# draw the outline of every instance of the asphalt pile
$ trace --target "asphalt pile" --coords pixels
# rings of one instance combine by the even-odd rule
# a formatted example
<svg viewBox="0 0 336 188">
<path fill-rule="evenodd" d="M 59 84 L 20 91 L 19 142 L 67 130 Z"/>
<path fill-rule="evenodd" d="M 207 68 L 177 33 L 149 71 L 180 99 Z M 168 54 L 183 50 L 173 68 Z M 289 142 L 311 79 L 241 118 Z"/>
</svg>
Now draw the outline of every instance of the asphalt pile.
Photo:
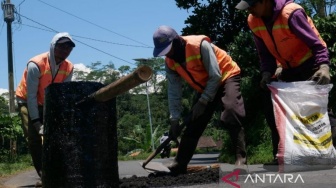
<svg viewBox="0 0 336 188">
<path fill-rule="evenodd" d="M 215 168 L 217 169 L 210 169 L 204 170 L 197 172 L 177 175 L 173 175 L 168 173 L 152 173 L 150 174 L 146 177 L 138 177 L 135 175 L 131 177 L 127 178 L 124 178 L 120 179 L 120 188 L 137 188 L 164 187 L 168 187 L 172 186 L 176 187 L 183 186 L 187 186 L 207 184 L 214 183 L 219 183 L 219 168 Z"/>
</svg>

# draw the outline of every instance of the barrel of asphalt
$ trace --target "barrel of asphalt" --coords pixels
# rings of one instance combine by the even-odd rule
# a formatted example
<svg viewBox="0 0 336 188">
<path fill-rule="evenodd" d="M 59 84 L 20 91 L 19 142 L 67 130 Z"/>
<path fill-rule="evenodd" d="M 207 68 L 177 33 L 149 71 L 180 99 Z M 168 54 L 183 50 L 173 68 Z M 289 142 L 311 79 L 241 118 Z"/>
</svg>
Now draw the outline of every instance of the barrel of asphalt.
<svg viewBox="0 0 336 188">
<path fill-rule="evenodd" d="M 43 162 L 42 179 L 43 187 L 54 188 L 67 187 L 65 188 L 79 187 L 83 188 L 90 187 L 119 187 L 118 161 L 117 158 L 117 136 L 116 99 L 114 98 L 105 102 L 88 101 L 79 105 L 74 105 L 77 101 L 105 86 L 105 85 L 95 82 L 67 82 L 65 83 L 55 83 L 48 86 L 45 91 L 44 120 L 43 157 Z"/>
</svg>

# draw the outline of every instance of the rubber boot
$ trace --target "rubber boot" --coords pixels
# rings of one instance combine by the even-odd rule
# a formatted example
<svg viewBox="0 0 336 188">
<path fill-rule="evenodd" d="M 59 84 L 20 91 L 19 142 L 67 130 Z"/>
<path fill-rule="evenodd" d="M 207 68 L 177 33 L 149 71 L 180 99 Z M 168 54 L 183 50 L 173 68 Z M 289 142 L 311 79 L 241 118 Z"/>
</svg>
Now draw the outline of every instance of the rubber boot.
<svg viewBox="0 0 336 188">
<path fill-rule="evenodd" d="M 198 139 L 186 137 L 182 137 L 177 153 L 177 154 L 172 164 L 168 166 L 168 167 L 173 175 L 183 174 L 187 173 L 187 167 L 192 157 L 197 146 L 198 140 Z"/>
</svg>

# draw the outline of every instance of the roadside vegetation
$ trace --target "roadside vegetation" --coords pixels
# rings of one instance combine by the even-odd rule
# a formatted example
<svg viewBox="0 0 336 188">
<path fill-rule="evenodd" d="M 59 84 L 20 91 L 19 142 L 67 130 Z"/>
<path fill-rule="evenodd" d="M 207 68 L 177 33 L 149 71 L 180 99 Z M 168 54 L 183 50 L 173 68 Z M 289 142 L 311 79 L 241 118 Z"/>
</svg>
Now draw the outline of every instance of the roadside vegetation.
<svg viewBox="0 0 336 188">
<path fill-rule="evenodd" d="M 246 134 L 248 157 L 248 164 L 269 162 L 272 158 L 271 136 L 262 113 L 259 91 L 259 62 L 251 34 L 246 25 L 247 12 L 234 10 L 234 6 L 241 0 L 227 1 L 209 1 L 205 4 L 200 3 L 204 1 L 184 0 L 176 0 L 176 4 L 180 9 L 192 10 L 193 15 L 185 20 L 186 26 L 182 31 L 182 35 L 195 34 L 204 34 L 209 36 L 216 45 L 226 50 L 240 66 L 242 70 L 242 83 L 241 87 L 245 103 L 247 117 L 244 123 Z M 147 64 L 155 71 L 153 77 L 147 84 L 143 84 L 117 97 L 117 108 L 118 152 L 119 160 L 135 160 L 146 159 L 152 151 L 152 138 L 155 148 L 159 146 L 159 139 L 164 132 L 169 130 L 167 92 L 164 68 L 164 60 L 160 58 L 151 58 L 144 61 L 137 61 L 137 65 Z M 0 177 L 12 174 L 22 170 L 32 168 L 32 165 L 26 141 L 23 137 L 20 119 L 16 113 L 8 114 L 8 92 L 0 97 Z M 322 37 L 328 45 L 331 63 L 331 75 L 335 76 L 336 50 L 336 15 L 335 11 L 323 12 L 317 10 L 323 1 L 324 10 L 328 10 L 329 6 L 334 6 L 336 2 L 323 0 L 313 1 L 298 1 L 302 4 L 313 19 Z M 93 81 L 109 84 L 127 74 L 131 73 L 134 69 L 128 66 L 123 66 L 116 68 L 113 64 L 104 62 L 92 62 L 90 66 L 91 72 L 75 71 L 76 80 Z M 219 108 L 203 135 L 210 136 L 216 141 L 222 141 L 222 148 L 216 152 L 220 153 L 219 161 L 230 163 L 234 162 L 233 148 L 231 148 L 230 139 L 219 119 Z M 183 103 L 184 115 L 190 108 L 194 93 L 186 84 L 183 95 Z M 330 107 L 335 111 L 336 95 L 335 86 L 330 93 Z M 136 151 L 142 151 L 136 156 L 129 156 Z M 332 85 L 336 85 L 336 77 L 332 77 Z M 202 150 L 197 150 L 197 152 L 209 152 Z M 150 86 L 150 92 L 146 86 Z"/>
<path fill-rule="evenodd" d="M 21 155 L 17 158 L 15 160 L 9 161 L 5 160 L 1 160 L 0 165 L 0 178 L 15 174 L 15 173 L 26 170 L 31 169 L 33 169 L 31 157 L 29 154 L 25 154 Z"/>
</svg>

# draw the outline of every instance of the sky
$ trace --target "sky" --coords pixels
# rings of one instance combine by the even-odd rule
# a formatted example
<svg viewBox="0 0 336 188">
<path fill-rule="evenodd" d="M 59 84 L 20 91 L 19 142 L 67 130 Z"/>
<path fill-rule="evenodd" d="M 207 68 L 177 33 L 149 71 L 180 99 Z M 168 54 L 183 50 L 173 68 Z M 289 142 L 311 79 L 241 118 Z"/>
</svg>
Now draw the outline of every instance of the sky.
<svg viewBox="0 0 336 188">
<path fill-rule="evenodd" d="M 135 68 L 135 58 L 153 58 L 153 41 L 152 37 L 155 30 L 161 25 L 168 25 L 172 27 L 180 34 L 182 29 L 186 26 L 184 22 L 192 12 L 177 8 L 175 0 L 102 0 L 98 1 L 76 0 L 10 0 L 10 3 L 14 4 L 16 13 L 15 18 L 11 25 L 12 29 L 12 53 L 13 59 L 14 91 L 20 81 L 24 70 L 27 63 L 30 58 L 44 52 L 49 51 L 51 41 L 56 32 L 68 32 L 75 41 L 76 46 L 68 58 L 73 64 L 77 65 L 82 64 L 87 66 L 98 61 L 104 64 L 113 63 L 117 69 L 123 64 Z M 9 89 L 8 72 L 7 24 L 4 20 L 3 11 L 1 8 L 0 37 L 0 93 Z"/>
</svg>

